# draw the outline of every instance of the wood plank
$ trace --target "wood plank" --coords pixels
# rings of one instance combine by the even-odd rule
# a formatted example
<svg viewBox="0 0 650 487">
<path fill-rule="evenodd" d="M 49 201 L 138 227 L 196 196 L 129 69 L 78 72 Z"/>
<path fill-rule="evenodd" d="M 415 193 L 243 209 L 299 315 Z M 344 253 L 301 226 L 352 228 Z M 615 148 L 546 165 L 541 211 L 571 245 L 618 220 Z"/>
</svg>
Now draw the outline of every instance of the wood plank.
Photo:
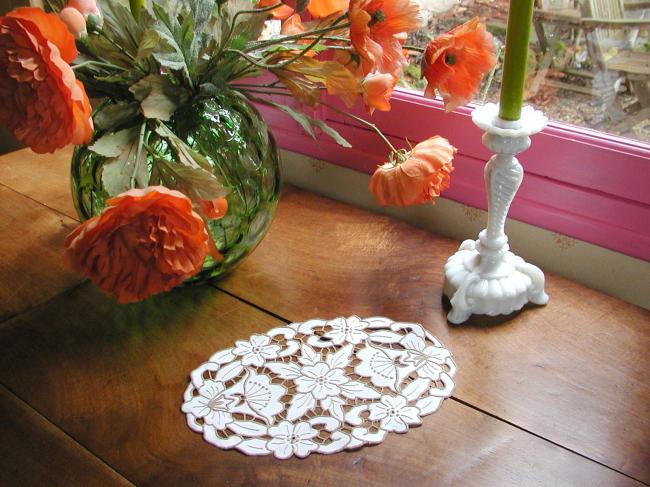
<svg viewBox="0 0 650 487">
<path fill-rule="evenodd" d="M 4 387 L 0 386 L 0 418 L 2 425 L 0 429 L 0 485 L 9 486 L 42 486 L 47 482 L 48 487 L 91 486 L 95 487 L 108 486 L 128 486 L 133 485 L 38 414 Z"/>
<path fill-rule="evenodd" d="M 336 485 L 371 486 L 379 485 L 590 485 L 640 485 L 631 479 L 452 400 L 445 402 L 439 412 L 425 419 L 422 426 L 404 435 L 392 435 L 384 444 L 329 456 L 313 455 L 305 460 L 278 461 L 270 457 L 249 457 L 234 451 L 221 451 L 205 443 L 200 436 L 190 431 L 179 409 L 189 372 L 215 351 L 231 345 L 233 341 L 277 326 L 280 321 L 210 287 L 180 289 L 140 304 L 119 307 L 89 284 L 63 297 L 9 321 L 0 330 L 0 379 L 48 418 L 138 485 Z M 461 369 L 460 376 L 467 376 L 470 371 Z"/>
<path fill-rule="evenodd" d="M 70 163 L 72 155 L 72 148 L 66 148 L 53 154 L 43 155 L 36 154 L 29 149 L 25 149 L 0 156 L 0 183 L 5 185 L 47 206 L 76 220 L 78 218 L 71 198 L 70 183 Z"/>
<path fill-rule="evenodd" d="M 0 185 L 0 257 L 0 321 L 46 301 L 81 282 L 81 277 L 67 271 L 62 261 L 63 243 L 65 236 L 77 225 L 75 221 L 54 211 L 11 189 Z"/>
<path fill-rule="evenodd" d="M 636 478 L 650 481 L 650 389 L 649 385 L 650 313 L 563 278 L 548 276 L 547 290 L 552 299 L 546 307 L 528 310 L 513 320 L 498 326 L 449 325 L 441 301 L 444 262 L 457 249 L 458 243 L 376 214 L 291 188 L 285 192 L 268 236 L 245 262 L 218 286 L 291 321 L 356 314 L 362 316 L 382 315 L 398 320 L 420 322 L 454 352 L 460 369 L 456 397 Z"/>
<path fill-rule="evenodd" d="M 627 50 L 618 53 L 605 61 L 607 69 L 621 71 L 628 73 L 640 75 L 647 80 L 650 76 L 650 52 L 635 52 Z"/>
</svg>

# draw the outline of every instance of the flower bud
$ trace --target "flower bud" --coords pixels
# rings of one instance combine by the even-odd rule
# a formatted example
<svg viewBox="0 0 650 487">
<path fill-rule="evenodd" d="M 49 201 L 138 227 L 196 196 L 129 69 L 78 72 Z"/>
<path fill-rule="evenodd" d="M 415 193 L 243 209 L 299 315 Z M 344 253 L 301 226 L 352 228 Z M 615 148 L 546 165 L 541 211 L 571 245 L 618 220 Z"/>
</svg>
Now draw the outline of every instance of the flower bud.
<svg viewBox="0 0 650 487">
<path fill-rule="evenodd" d="M 69 31 L 77 40 L 87 35 L 86 22 L 83 15 L 76 9 L 71 7 L 66 7 L 60 11 L 59 16 L 60 20 L 65 24 Z"/>
<path fill-rule="evenodd" d="M 103 24 L 103 20 L 102 16 L 98 13 L 90 14 L 86 17 L 87 28 L 88 32 L 96 32 L 100 30 Z"/>
<path fill-rule="evenodd" d="M 96 4 L 96 0 L 70 0 L 66 6 L 67 7 L 71 7 L 77 9 L 85 17 L 90 14 L 99 14 L 99 10 Z"/>
</svg>

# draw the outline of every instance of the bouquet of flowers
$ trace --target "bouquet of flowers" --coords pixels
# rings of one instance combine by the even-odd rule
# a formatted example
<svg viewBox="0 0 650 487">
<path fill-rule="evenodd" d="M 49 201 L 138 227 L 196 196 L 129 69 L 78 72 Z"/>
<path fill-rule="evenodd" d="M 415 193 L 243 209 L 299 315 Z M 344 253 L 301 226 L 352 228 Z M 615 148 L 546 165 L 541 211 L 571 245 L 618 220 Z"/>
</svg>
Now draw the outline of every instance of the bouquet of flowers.
<svg viewBox="0 0 650 487">
<path fill-rule="evenodd" d="M 350 108 L 361 100 L 368 113 L 390 110 L 391 95 L 408 62 L 410 52 L 420 57 L 427 84 L 425 96 L 442 95 L 447 111 L 469 101 L 496 62 L 492 37 L 476 18 L 433 40 L 424 50 L 407 45 L 408 34 L 419 30 L 423 19 L 417 0 L 131 0 L 129 5 L 118 0 L 46 0 L 46 10 L 30 7 L 17 9 L 0 18 L 0 123 L 36 152 L 47 154 L 70 144 L 78 145 L 73 160 L 73 198 L 84 222 L 66 238 L 66 257 L 71 266 L 123 303 L 141 300 L 193 278 L 226 262 L 237 263 L 261 237 L 277 198 L 277 153 L 273 139 L 252 104 L 276 108 L 291 117 L 312 137 L 322 134 L 349 148 L 350 144 L 332 128 L 286 101 L 290 96 L 302 106 L 315 107 L 337 96 Z M 411 205 L 433 200 L 448 186 L 455 149 L 445 138 L 434 136 L 408 149 L 396 149 L 375 125 L 335 106 L 331 108 L 369 127 L 387 144 L 387 162 L 372 175 L 370 188 L 379 204 Z M 218 225 L 229 218 L 242 228 L 260 227 L 252 238 L 231 236 L 229 226 Z M 232 250 L 243 240 L 250 244 L 247 250 Z M 233 160 L 246 170 L 232 170 Z M 265 219 L 254 213 L 265 207 Z M 263 183 L 273 188 L 264 195 Z"/>
</svg>

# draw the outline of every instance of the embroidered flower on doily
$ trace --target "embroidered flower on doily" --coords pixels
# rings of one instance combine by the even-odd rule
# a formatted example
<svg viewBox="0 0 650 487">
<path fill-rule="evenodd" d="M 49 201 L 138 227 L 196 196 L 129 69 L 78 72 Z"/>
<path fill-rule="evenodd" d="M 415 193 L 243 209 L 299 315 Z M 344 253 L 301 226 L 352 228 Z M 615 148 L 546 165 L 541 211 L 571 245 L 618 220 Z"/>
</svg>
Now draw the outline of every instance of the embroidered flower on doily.
<svg viewBox="0 0 650 487">
<path fill-rule="evenodd" d="M 380 348 L 372 346 L 368 346 L 358 351 L 356 355 L 361 361 L 355 368 L 355 372 L 359 375 L 365 377 L 369 377 L 372 383 L 378 387 L 388 387 L 395 391 L 402 376 L 400 367 L 398 367 L 398 360 L 403 355 L 403 351 Z"/>
<path fill-rule="evenodd" d="M 281 347 L 276 344 L 271 344 L 271 338 L 265 335 L 252 335 L 248 341 L 237 341 L 233 350 L 234 355 L 242 357 L 242 365 L 249 365 L 262 366 L 265 360 L 277 358 Z"/>
<path fill-rule="evenodd" d="M 345 377 L 344 371 L 339 368 L 331 369 L 325 362 L 319 362 L 314 365 L 302 367 L 300 374 L 302 374 L 294 380 L 297 387 L 297 391 L 301 393 L 311 393 L 315 399 L 323 399 L 329 396 L 336 396 L 340 394 L 341 390 L 339 386 L 349 381 L 349 378 Z"/>
<path fill-rule="evenodd" d="M 387 431 L 404 432 L 408 431 L 408 425 L 422 424 L 419 415 L 419 408 L 412 406 L 408 406 L 408 401 L 403 395 L 395 396 L 383 395 L 378 403 L 373 403 L 369 405 L 370 414 L 368 419 L 372 421 L 380 420 L 380 428 Z"/>
<path fill-rule="evenodd" d="M 339 345 L 345 342 L 354 344 L 358 344 L 367 338 L 367 334 L 365 330 L 368 324 L 355 315 L 347 318 L 338 318 L 327 323 L 332 329 L 323 335 L 326 338 L 331 339 L 332 343 Z"/>
<path fill-rule="evenodd" d="M 265 446 L 273 453 L 276 458 L 285 459 L 293 455 L 303 458 L 318 448 L 318 444 L 312 440 L 320 433 L 307 422 L 301 422 L 294 424 L 288 421 L 283 421 L 276 426 L 273 426 L 268 429 L 268 433 L 272 438 Z"/>
<path fill-rule="evenodd" d="M 258 374 L 252 370 L 248 370 L 248 375 L 243 384 L 243 391 L 241 398 L 245 405 L 232 409 L 239 412 L 251 412 L 245 406 L 250 407 L 254 413 L 270 420 L 276 415 L 284 410 L 284 404 L 279 399 L 285 395 L 287 391 L 285 387 L 281 385 L 272 383 L 270 378 L 266 375 Z"/>
<path fill-rule="evenodd" d="M 205 423 L 213 426 L 219 430 L 223 430 L 227 425 L 233 421 L 229 406 L 238 401 L 225 395 L 225 387 L 223 383 L 212 380 L 206 380 L 198 390 L 198 395 L 182 405 L 182 411 L 193 415 L 198 418 L 202 418 Z"/>
<path fill-rule="evenodd" d="M 443 348 L 432 345 L 428 347 L 424 340 L 413 333 L 408 333 L 400 342 L 406 350 L 406 353 L 399 358 L 402 364 L 415 366 L 419 377 L 428 378 L 432 380 L 438 380 L 441 374 L 444 370 L 442 366 L 450 355 L 449 351 Z"/>
<path fill-rule="evenodd" d="M 342 407 L 345 403 L 345 398 L 353 399 L 358 398 L 370 399 L 380 397 L 379 393 L 362 382 L 353 380 L 346 374 L 345 369 L 350 364 L 350 357 L 353 350 L 353 344 L 348 344 L 333 353 L 328 353 L 323 361 L 321 355 L 308 345 L 303 344 L 300 355 L 298 359 L 299 363 L 292 362 L 284 363 L 267 363 L 265 366 L 284 379 L 292 379 L 296 385 L 296 392 L 293 397 L 287 413 L 287 419 L 292 420 L 299 418 L 314 408 L 319 404 L 325 411 L 329 411 L 332 416 L 342 422 L 344 415 Z"/>
</svg>

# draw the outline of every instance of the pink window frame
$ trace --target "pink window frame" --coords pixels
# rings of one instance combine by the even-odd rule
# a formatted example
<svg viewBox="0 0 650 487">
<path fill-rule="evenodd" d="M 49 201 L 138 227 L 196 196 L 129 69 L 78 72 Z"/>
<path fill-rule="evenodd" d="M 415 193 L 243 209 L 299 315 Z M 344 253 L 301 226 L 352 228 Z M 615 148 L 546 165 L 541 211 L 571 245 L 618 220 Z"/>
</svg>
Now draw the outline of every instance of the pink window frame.
<svg viewBox="0 0 650 487">
<path fill-rule="evenodd" d="M 509 213 L 511 218 L 645 260 L 650 262 L 650 145 L 591 130 L 551 123 L 544 131 L 533 137 L 532 147 L 519 157 L 526 174 Z M 442 194 L 446 198 L 475 207 L 486 209 L 483 169 L 489 153 L 481 144 L 481 132 L 471 121 L 471 105 L 445 115 L 440 101 L 425 99 L 416 93 L 398 90 L 391 100 L 392 111 L 385 113 L 376 112 L 369 120 L 379 126 L 396 146 L 405 146 L 405 138 L 414 144 L 434 134 L 445 136 L 459 149 L 455 159 L 451 187 Z M 352 149 L 344 149 L 325 135 L 319 135 L 317 144 L 290 118 L 272 109 L 260 107 L 271 127 L 280 147 L 371 175 L 377 165 L 385 161 L 387 149 L 373 132 L 325 107 L 321 107 L 312 114 L 324 120 L 354 144 Z M 365 115 L 361 106 L 351 111 L 358 115 Z M 329 103 L 337 105 L 338 101 L 330 98 Z"/>
</svg>

